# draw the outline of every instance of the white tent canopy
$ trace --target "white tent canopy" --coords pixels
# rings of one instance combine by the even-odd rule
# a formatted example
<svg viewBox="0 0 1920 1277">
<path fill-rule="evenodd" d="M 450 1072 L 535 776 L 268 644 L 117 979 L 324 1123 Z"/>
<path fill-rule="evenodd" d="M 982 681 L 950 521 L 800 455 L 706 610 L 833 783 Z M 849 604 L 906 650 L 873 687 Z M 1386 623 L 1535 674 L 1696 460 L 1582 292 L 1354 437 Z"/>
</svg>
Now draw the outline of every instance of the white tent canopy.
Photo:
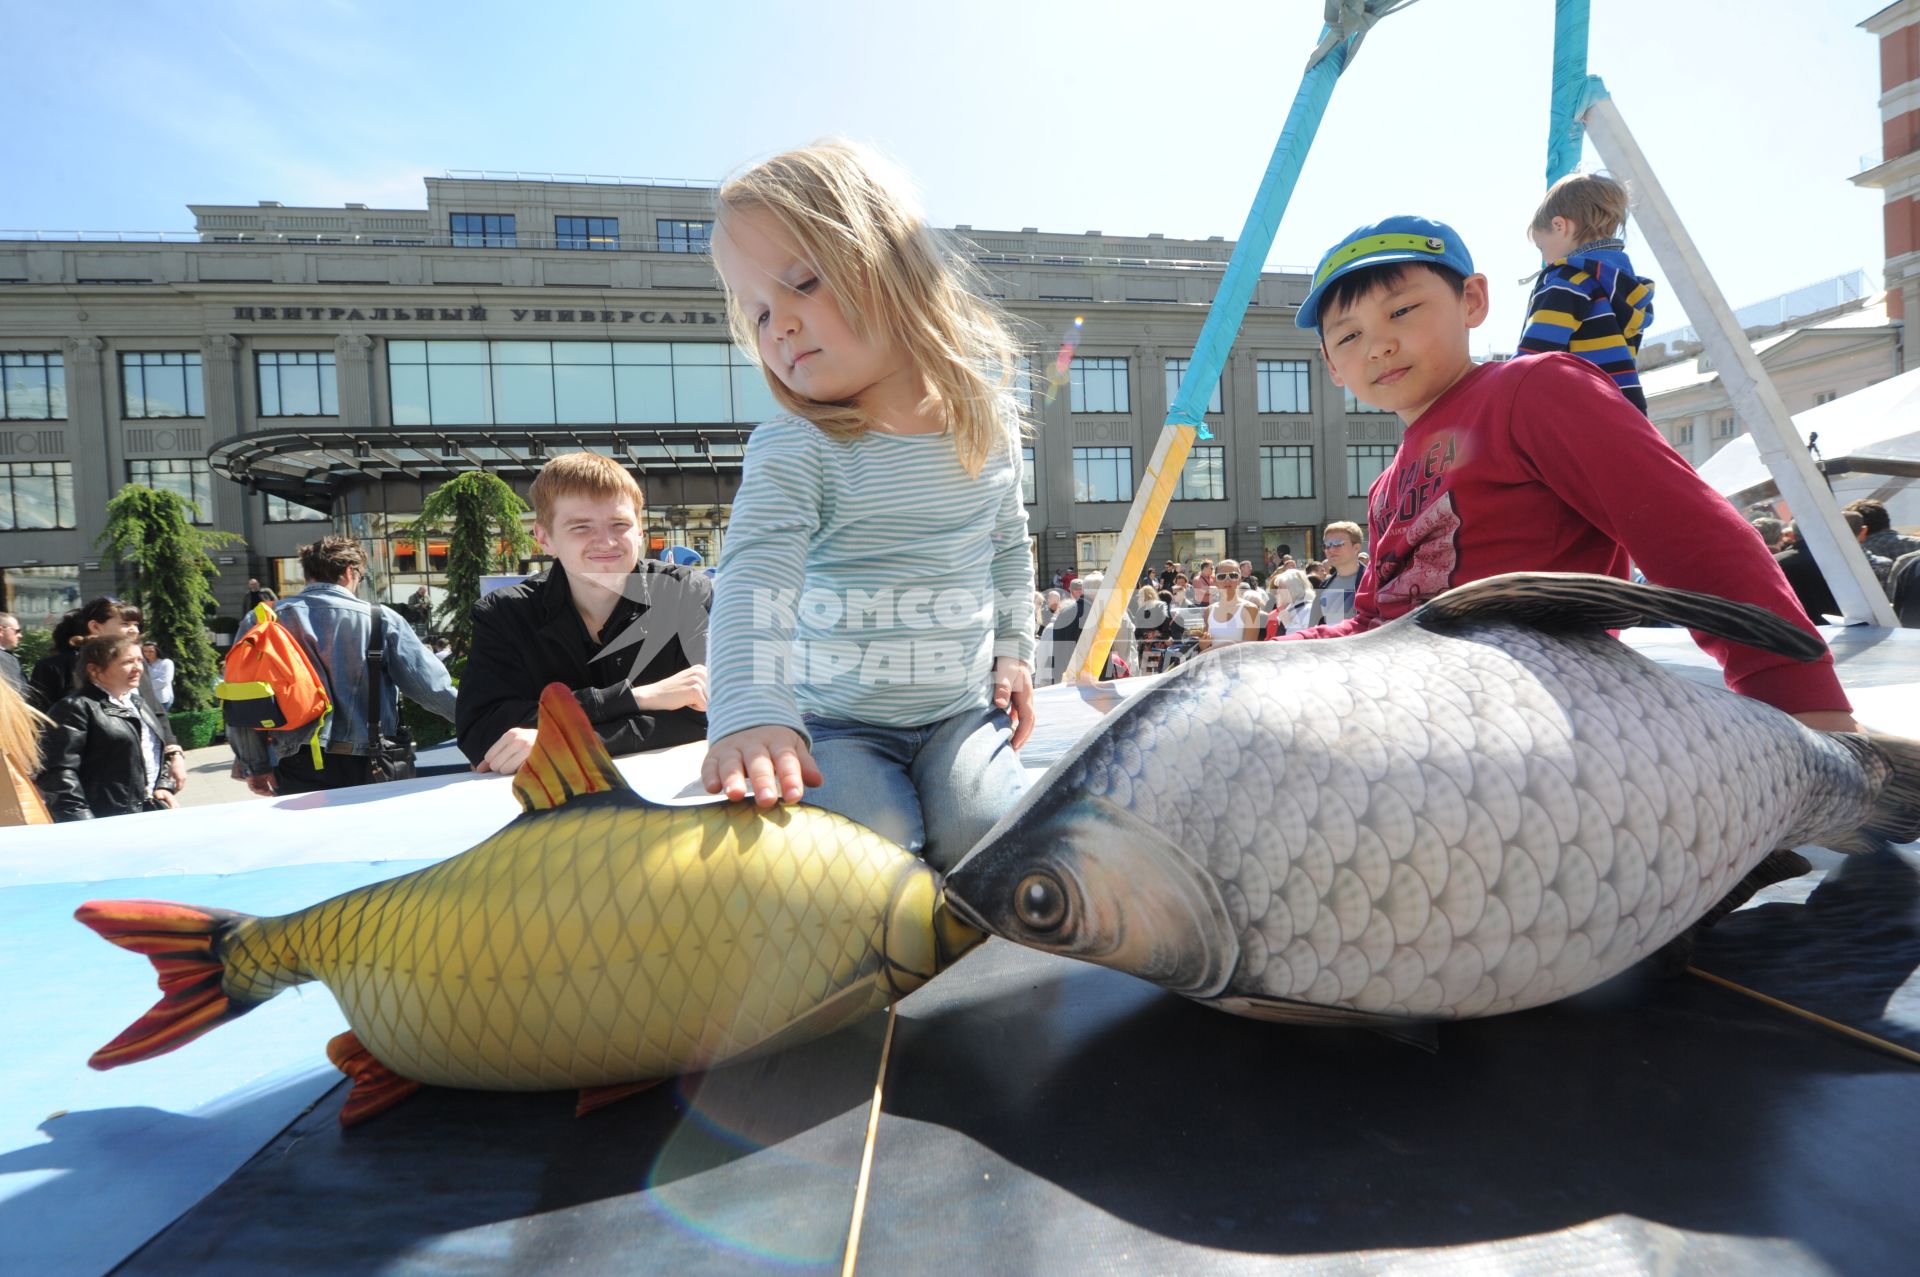
<svg viewBox="0 0 1920 1277">
<path fill-rule="evenodd" d="M 1843 502 L 1871 495 L 1887 500 L 1920 477 L 1920 372 L 1917 368 L 1794 416 L 1792 421 L 1803 443 L 1817 435 L 1815 445 L 1837 499 Z M 1742 434 L 1700 467 L 1700 474 L 1714 489 L 1740 505 L 1777 496 L 1777 490 L 1751 436 Z M 1920 517 L 1920 494 L 1912 494 L 1916 517 Z M 1911 522 L 1894 513 L 1895 523 Z"/>
</svg>

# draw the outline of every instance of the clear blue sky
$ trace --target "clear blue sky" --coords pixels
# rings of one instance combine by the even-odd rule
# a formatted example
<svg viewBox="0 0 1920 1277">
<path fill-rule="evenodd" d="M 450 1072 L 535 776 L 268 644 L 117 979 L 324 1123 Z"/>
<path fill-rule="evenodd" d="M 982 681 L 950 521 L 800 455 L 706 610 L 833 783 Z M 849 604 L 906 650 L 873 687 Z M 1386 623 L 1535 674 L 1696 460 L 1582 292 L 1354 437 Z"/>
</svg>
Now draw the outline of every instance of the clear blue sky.
<svg viewBox="0 0 1920 1277">
<path fill-rule="evenodd" d="M 424 207 L 423 175 L 477 168 L 714 178 L 752 158 L 829 133 L 848 134 L 888 150 L 919 178 L 935 223 L 1236 238 L 1320 25 L 1320 0 L 904 3 L 571 3 L 560 5 L 333 0 L 58 5 L 8 0 L 9 73 L 0 82 L 0 228 L 187 230 L 190 201 Z M 1590 69 L 1603 77 L 1734 306 L 1862 266 L 1882 271 L 1881 194 L 1846 181 L 1879 144 L 1877 42 L 1856 26 L 1881 0 L 1593 0 Z M 1423 0 L 1377 26 L 1337 89 L 1270 261 L 1309 266 L 1333 237 L 1388 212 L 1419 211 L 1455 223 L 1491 280 L 1495 310 L 1475 349 L 1511 350 L 1535 257 L 1521 231 L 1542 190 L 1551 39 L 1551 0 Z M 1666 291 L 1655 330 L 1684 322 Z"/>
</svg>

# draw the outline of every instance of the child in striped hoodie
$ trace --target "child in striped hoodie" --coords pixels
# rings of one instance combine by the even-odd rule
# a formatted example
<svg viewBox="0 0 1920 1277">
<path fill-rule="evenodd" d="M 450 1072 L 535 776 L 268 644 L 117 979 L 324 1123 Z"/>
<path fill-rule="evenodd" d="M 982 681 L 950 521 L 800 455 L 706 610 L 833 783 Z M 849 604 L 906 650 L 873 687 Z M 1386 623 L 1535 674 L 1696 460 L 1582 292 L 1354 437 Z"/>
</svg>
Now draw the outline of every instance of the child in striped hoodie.
<svg viewBox="0 0 1920 1277">
<path fill-rule="evenodd" d="M 1554 184 L 1534 215 L 1528 232 L 1545 262 L 1534 283 L 1518 354 L 1567 351 L 1598 366 L 1643 415 L 1649 410 L 1637 373 L 1637 352 L 1652 315 L 1653 281 L 1635 274 L 1622 241 L 1628 210 L 1628 191 L 1619 183 L 1601 174 L 1570 174 Z"/>
</svg>

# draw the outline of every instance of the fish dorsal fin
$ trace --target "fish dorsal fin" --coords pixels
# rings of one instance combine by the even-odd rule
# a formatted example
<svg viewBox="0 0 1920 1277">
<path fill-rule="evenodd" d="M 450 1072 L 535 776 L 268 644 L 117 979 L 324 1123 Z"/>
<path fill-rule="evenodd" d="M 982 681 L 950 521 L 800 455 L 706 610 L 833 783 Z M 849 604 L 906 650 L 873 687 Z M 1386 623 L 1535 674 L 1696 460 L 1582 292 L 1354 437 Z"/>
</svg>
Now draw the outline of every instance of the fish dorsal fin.
<svg viewBox="0 0 1920 1277">
<path fill-rule="evenodd" d="M 1558 633 L 1621 629 L 1661 621 L 1802 661 L 1816 659 L 1827 651 L 1823 640 L 1762 607 L 1693 592 L 1633 583 L 1602 575 L 1566 573 L 1512 573 L 1483 579 L 1450 590 L 1413 611 L 1409 618 L 1422 627 L 1441 632 L 1456 631 L 1483 624 L 1510 623 Z"/>
<path fill-rule="evenodd" d="M 537 734 L 533 749 L 515 777 L 513 789 L 525 812 L 531 813 L 553 809 L 574 798 L 594 793 L 634 794 L 618 771 L 570 689 L 564 683 L 549 683 L 540 696 Z"/>
</svg>

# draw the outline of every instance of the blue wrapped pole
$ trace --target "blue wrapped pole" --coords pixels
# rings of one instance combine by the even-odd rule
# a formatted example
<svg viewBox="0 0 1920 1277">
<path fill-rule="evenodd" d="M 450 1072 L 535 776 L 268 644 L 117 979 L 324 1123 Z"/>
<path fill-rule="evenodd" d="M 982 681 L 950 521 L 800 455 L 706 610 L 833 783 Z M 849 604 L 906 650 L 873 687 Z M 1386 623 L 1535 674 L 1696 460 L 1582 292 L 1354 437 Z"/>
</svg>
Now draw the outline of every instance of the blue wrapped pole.
<svg viewBox="0 0 1920 1277">
<path fill-rule="evenodd" d="M 1587 67 L 1589 20 L 1589 0 L 1556 0 L 1553 66 L 1546 177 L 1548 187 L 1577 168 L 1581 155 L 1584 130 L 1580 118 L 1589 102 Z"/>
<path fill-rule="evenodd" d="M 1339 39 L 1310 65 L 1301 82 L 1272 155 L 1167 417 L 1167 424 L 1195 427 L 1201 439 L 1213 438 L 1203 416 L 1221 374 L 1338 77 L 1344 71 L 1361 37 L 1357 35 Z M 1327 27 L 1322 34 L 1322 46 L 1339 33 Z"/>
<path fill-rule="evenodd" d="M 1219 379 L 1337 79 L 1348 66 L 1368 29 L 1381 17 L 1413 0 L 1326 0 L 1327 19 L 1208 314 L 1129 513 L 1094 605 L 1093 624 L 1085 625 L 1064 672 L 1068 681 L 1103 671 L 1130 594 L 1125 585 L 1138 579 L 1194 439 L 1212 438 L 1203 414 Z"/>
</svg>

